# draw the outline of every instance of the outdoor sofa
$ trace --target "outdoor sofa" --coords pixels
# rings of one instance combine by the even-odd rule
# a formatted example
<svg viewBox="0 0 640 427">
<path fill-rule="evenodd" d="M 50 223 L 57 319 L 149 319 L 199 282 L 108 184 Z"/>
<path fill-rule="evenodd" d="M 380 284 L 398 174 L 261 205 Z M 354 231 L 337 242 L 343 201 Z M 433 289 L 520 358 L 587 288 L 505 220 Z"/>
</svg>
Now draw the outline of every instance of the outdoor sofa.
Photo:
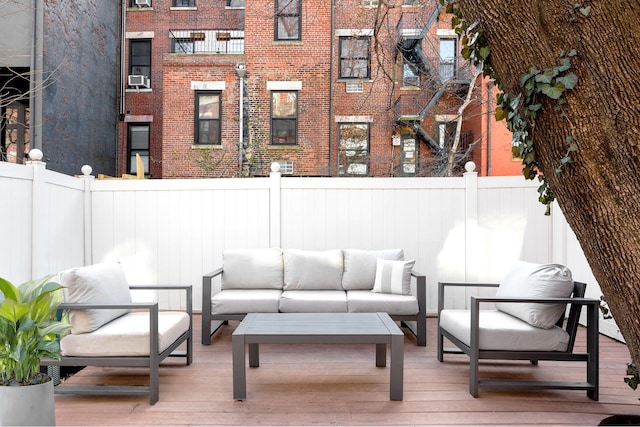
<svg viewBox="0 0 640 427">
<path fill-rule="evenodd" d="M 404 249 L 374 250 L 346 249 L 318 251 L 272 248 L 255 249 L 229 249 L 223 251 L 223 266 L 203 276 L 202 305 L 202 344 L 209 345 L 213 334 L 230 320 L 242 320 L 247 313 L 255 312 L 268 313 L 292 313 L 317 312 L 330 313 L 385 312 L 405 326 L 415 335 L 418 346 L 426 346 L 426 277 L 412 270 L 416 260 L 404 261 Z M 214 292 L 214 279 L 220 277 L 220 291 Z"/>
</svg>

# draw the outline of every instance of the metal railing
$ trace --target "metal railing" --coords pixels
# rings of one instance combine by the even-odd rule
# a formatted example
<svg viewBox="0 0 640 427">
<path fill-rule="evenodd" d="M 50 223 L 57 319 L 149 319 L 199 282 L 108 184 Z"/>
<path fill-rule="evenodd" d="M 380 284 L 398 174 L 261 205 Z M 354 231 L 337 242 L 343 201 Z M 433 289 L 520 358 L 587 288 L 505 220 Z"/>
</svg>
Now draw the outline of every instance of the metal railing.
<svg viewBox="0 0 640 427">
<path fill-rule="evenodd" d="M 170 41 L 169 52 L 181 54 L 244 54 L 244 31 L 234 30 L 208 30 L 194 29 L 192 30 L 169 30 Z"/>
</svg>

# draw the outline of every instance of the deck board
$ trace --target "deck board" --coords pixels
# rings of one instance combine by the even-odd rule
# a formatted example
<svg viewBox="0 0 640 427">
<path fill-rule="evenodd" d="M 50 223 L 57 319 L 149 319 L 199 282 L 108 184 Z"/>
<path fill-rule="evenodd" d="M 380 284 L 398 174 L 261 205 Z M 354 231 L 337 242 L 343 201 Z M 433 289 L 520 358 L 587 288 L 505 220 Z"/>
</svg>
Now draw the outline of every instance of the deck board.
<svg viewBox="0 0 640 427">
<path fill-rule="evenodd" d="M 416 347 L 414 337 L 405 330 L 404 401 L 389 401 L 389 368 L 376 368 L 374 345 L 360 344 L 337 345 L 315 344 L 261 344 L 261 364 L 259 368 L 247 368 L 247 401 L 234 401 L 232 394 L 231 334 L 239 322 L 232 322 L 215 335 L 211 347 L 200 344 L 199 315 L 194 315 L 194 362 L 188 368 L 179 360 L 165 362 L 160 371 L 160 401 L 151 407 L 146 397 L 124 396 L 56 396 L 56 425 L 171 425 L 175 426 L 198 425 L 415 425 L 596 425 L 611 414 L 640 414 L 640 392 L 633 392 L 623 381 L 629 354 L 625 345 L 603 336 L 600 337 L 600 400 L 596 403 L 587 398 L 586 392 L 559 390 L 519 391 L 480 390 L 480 397 L 474 399 L 468 392 L 468 359 L 463 355 L 446 355 L 444 364 L 437 361 L 435 351 L 435 318 L 428 318 L 428 347 Z M 481 362 L 480 372 L 525 379 L 562 378 L 582 380 L 585 374 L 584 363 L 542 362 L 537 367 L 527 363 L 510 361 L 505 363 Z M 87 382 L 117 384 L 147 383 L 145 369 L 102 368 L 88 367 L 68 379 L 69 383 Z M 575 346 L 584 346 L 585 336 L 581 329 Z"/>
</svg>

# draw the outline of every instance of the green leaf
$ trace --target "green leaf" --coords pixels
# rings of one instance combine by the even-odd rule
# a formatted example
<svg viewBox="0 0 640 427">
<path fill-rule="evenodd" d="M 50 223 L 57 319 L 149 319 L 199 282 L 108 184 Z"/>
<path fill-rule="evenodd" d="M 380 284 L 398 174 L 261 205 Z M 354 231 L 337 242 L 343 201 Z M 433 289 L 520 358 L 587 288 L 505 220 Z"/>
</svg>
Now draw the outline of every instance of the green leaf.
<svg viewBox="0 0 640 427">
<path fill-rule="evenodd" d="M 543 94 L 553 99 L 559 99 L 562 95 L 565 89 L 563 85 L 561 84 L 557 84 L 553 86 L 549 85 L 550 84 L 547 84 L 543 85 L 541 90 Z"/>
<path fill-rule="evenodd" d="M 480 49 L 479 53 L 482 60 L 486 60 L 490 53 L 490 47 L 488 46 L 484 46 Z"/>
<path fill-rule="evenodd" d="M 569 73 L 563 77 L 558 78 L 557 81 L 561 82 L 567 90 L 568 89 L 573 89 L 576 85 L 578 81 L 578 77 L 573 73 Z"/>
<path fill-rule="evenodd" d="M 529 105 L 528 108 L 531 111 L 537 111 L 541 109 L 541 104 L 531 104 L 533 105 Z"/>
<path fill-rule="evenodd" d="M 495 112 L 495 119 L 496 121 L 500 121 L 504 119 L 506 115 L 505 111 L 500 107 L 496 107 Z"/>
<path fill-rule="evenodd" d="M 579 10 L 582 15 L 586 17 L 590 14 L 591 10 L 591 6 L 585 6 L 587 7 L 581 8 Z"/>
<path fill-rule="evenodd" d="M 18 302 L 19 296 L 19 292 L 18 288 L 8 281 L 0 277 L 0 291 L 4 296 L 5 299 L 10 299 Z"/>
<path fill-rule="evenodd" d="M 558 70 L 554 68 L 549 68 L 551 69 L 546 69 L 543 73 L 539 74 L 538 73 L 535 77 L 536 82 L 549 84 L 551 83 L 553 78 L 558 74 Z"/>
<path fill-rule="evenodd" d="M 568 150 L 571 152 L 576 152 L 578 149 L 578 147 L 576 143 L 571 143 L 571 145 L 570 145 Z"/>
<path fill-rule="evenodd" d="M 561 159 L 561 163 L 562 165 L 566 164 L 571 163 L 573 162 L 571 158 L 572 157 L 566 156 Z"/>
</svg>

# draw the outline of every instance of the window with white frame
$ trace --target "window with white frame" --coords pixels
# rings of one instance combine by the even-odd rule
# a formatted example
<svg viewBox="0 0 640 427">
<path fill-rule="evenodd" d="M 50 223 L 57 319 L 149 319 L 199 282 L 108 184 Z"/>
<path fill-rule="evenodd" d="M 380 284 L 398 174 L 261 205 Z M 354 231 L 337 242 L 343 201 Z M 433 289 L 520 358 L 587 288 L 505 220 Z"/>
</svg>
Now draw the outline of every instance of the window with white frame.
<svg viewBox="0 0 640 427">
<path fill-rule="evenodd" d="M 245 6 L 245 0 L 227 0 L 227 7 L 231 7 L 244 8 Z"/>
<path fill-rule="evenodd" d="M 456 78 L 457 74 L 457 39 L 453 38 L 441 38 L 439 41 L 440 58 L 439 63 L 439 72 L 441 80 L 445 82 Z"/>
<path fill-rule="evenodd" d="M 369 172 L 369 123 L 339 123 L 339 175 L 344 176 L 368 176 Z"/>
<path fill-rule="evenodd" d="M 271 92 L 271 145 L 297 145 L 298 106 L 298 91 L 293 91 L 280 90 Z"/>
<path fill-rule="evenodd" d="M 301 40 L 301 20 L 302 16 L 301 11 L 301 0 L 275 0 L 275 40 Z"/>
<path fill-rule="evenodd" d="M 346 37 L 340 37 L 339 42 L 340 59 L 339 74 L 339 78 L 348 79 L 361 79 L 370 78 L 370 36 L 348 36 Z"/>
<path fill-rule="evenodd" d="M 129 160 L 127 168 L 127 173 L 136 175 L 137 171 L 136 153 L 140 156 L 140 157 L 144 166 L 144 174 L 149 175 L 149 166 L 150 126 L 148 123 L 129 123 L 128 128 L 128 156 Z"/>
<path fill-rule="evenodd" d="M 441 149 L 450 149 L 452 145 L 455 134 L 456 126 L 456 122 L 449 121 L 447 122 L 438 122 L 438 144 Z"/>
<path fill-rule="evenodd" d="M 217 91 L 196 91 L 195 96 L 196 101 L 195 122 L 195 144 L 210 145 L 221 145 L 221 92 Z"/>
</svg>

